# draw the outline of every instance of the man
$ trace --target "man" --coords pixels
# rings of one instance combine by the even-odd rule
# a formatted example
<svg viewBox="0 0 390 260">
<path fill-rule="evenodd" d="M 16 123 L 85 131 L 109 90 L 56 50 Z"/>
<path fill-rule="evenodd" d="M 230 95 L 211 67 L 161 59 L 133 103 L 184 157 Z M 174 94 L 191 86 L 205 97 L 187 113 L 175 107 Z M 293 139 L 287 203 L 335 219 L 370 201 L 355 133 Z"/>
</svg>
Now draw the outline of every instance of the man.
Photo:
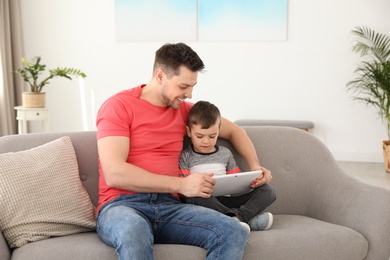
<svg viewBox="0 0 390 260">
<path fill-rule="evenodd" d="M 97 119 L 100 179 L 99 184 L 99 204 L 97 208 L 97 231 L 102 241 L 115 248 L 120 259 L 153 259 L 153 243 L 183 244 L 199 246 L 207 249 L 207 259 L 241 259 L 244 250 L 248 232 L 235 220 L 210 209 L 181 203 L 178 198 L 178 193 L 188 197 L 197 197 L 210 198 L 215 182 L 211 173 L 192 174 L 186 178 L 178 178 L 178 162 L 183 143 L 188 112 L 192 105 L 184 100 L 192 97 L 192 91 L 197 82 L 198 72 L 204 69 L 204 64 L 197 54 L 188 46 L 182 43 L 163 45 L 156 53 L 152 77 L 148 83 L 119 93 L 108 99 L 100 108 Z M 256 185 L 260 186 L 270 181 L 272 177 L 269 171 L 260 166 L 255 150 L 245 131 L 226 119 L 222 119 L 221 137 L 230 140 L 237 150 L 245 159 L 252 170 L 261 169 L 265 172 L 264 176 L 256 181 Z"/>
</svg>

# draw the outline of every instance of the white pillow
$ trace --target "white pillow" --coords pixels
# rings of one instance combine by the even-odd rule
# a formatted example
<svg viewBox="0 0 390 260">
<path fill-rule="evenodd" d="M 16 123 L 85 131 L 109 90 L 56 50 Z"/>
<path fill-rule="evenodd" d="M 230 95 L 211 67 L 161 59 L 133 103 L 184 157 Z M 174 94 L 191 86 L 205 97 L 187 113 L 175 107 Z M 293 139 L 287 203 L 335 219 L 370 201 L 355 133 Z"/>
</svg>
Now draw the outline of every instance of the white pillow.
<svg viewBox="0 0 390 260">
<path fill-rule="evenodd" d="M 41 146 L 24 151 L 0 154 L 0 228 L 11 248 L 19 247 L 28 243 L 48 238 L 52 236 L 61 236 L 94 230 L 96 226 L 93 204 L 80 180 L 75 152 L 70 137 L 63 137 Z"/>
</svg>

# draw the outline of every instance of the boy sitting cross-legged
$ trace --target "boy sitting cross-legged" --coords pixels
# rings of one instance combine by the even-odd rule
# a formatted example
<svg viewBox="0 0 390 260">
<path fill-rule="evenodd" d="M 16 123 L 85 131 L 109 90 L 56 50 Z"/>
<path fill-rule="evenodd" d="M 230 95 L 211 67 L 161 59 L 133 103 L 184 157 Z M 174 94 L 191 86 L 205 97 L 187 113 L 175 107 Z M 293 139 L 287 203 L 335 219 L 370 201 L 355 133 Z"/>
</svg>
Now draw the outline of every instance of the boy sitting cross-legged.
<svg viewBox="0 0 390 260">
<path fill-rule="evenodd" d="M 238 173 L 240 170 L 236 163 L 230 150 L 225 147 L 216 145 L 217 140 L 220 128 L 221 116 L 219 109 L 214 105 L 206 101 L 199 101 L 190 109 L 187 124 L 187 135 L 190 137 L 192 144 L 185 148 L 181 155 L 179 164 L 180 170 L 180 175 L 184 177 L 192 173 L 211 172 L 215 175 Z M 273 219 L 272 213 L 263 211 L 276 200 L 275 190 L 268 183 L 258 187 L 257 188 L 253 181 L 250 186 L 253 190 L 247 193 L 236 196 L 211 196 L 210 198 L 192 197 L 181 197 L 184 202 L 210 208 L 237 219 L 248 231 L 268 230 L 272 225 Z"/>
</svg>

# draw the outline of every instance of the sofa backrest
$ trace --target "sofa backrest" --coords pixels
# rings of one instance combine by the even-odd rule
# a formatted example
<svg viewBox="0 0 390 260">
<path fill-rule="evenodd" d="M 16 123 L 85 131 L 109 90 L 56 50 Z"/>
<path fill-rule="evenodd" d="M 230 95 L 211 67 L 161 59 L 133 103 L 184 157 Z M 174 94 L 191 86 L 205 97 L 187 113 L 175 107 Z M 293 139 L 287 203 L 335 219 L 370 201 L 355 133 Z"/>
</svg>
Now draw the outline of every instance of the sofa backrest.
<svg viewBox="0 0 390 260">
<path fill-rule="evenodd" d="M 271 184 L 275 187 L 277 194 L 277 199 L 271 207 L 273 213 L 292 214 L 304 214 L 311 209 L 307 207 L 307 200 L 315 200 L 317 192 L 313 192 L 313 189 L 318 189 L 327 182 L 323 180 L 337 174 L 341 171 L 329 151 L 322 143 L 309 133 L 294 128 L 269 126 L 244 126 L 255 147 L 262 165 L 273 172 L 273 180 Z M 75 150 L 79 166 L 80 178 L 91 198 L 92 203 L 96 206 L 98 199 L 98 173 L 96 131 L 85 132 L 43 133 L 5 136 L 0 138 L 0 153 L 17 151 L 29 149 L 43 144 L 64 136 L 70 136 Z M 241 170 L 249 170 L 246 163 L 227 140 L 219 139 L 217 143 L 231 149 Z M 185 138 L 185 146 L 190 141 Z M 307 194 L 314 194 L 308 197 Z"/>
<path fill-rule="evenodd" d="M 273 178 L 271 184 L 275 189 L 277 198 L 268 210 L 275 214 L 283 214 L 304 215 L 319 219 L 323 219 L 321 207 L 328 203 L 341 203 L 335 190 L 344 189 L 344 183 L 354 183 L 358 182 L 342 170 L 329 150 L 320 140 L 310 133 L 296 128 L 289 127 L 267 126 L 243 126 L 254 145 L 261 163 L 265 167 L 271 171 Z M 244 170 L 247 167 L 241 157 L 238 157 L 238 164 L 243 166 Z"/>
</svg>

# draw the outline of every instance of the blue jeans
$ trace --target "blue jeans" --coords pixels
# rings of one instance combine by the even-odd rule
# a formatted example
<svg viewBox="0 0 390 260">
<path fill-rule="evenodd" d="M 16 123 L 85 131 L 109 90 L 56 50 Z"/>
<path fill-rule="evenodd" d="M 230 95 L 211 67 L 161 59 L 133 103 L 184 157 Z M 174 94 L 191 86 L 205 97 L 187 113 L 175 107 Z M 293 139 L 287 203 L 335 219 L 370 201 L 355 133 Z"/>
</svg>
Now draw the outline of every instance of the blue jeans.
<svg viewBox="0 0 390 260">
<path fill-rule="evenodd" d="M 101 240 L 108 245 L 115 248 L 120 260 L 142 260 L 153 259 L 153 244 L 181 244 L 198 246 L 207 249 L 207 260 L 216 259 L 241 259 L 244 251 L 248 234 L 239 222 L 214 210 L 194 205 L 181 203 L 177 198 L 170 194 L 143 193 L 141 194 L 122 195 L 104 205 L 99 212 L 97 219 L 97 232 Z"/>
</svg>

